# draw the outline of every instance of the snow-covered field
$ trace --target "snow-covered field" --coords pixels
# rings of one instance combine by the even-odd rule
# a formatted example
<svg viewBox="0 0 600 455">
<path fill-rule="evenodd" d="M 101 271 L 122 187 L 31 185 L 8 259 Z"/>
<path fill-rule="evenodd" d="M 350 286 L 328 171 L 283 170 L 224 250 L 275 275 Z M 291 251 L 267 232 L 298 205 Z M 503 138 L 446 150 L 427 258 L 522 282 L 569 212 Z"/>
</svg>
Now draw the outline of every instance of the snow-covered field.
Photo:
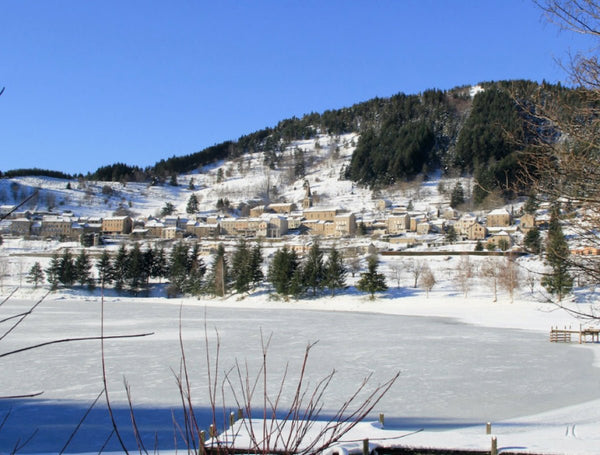
<svg viewBox="0 0 600 455">
<path fill-rule="evenodd" d="M 242 299 L 234 295 L 224 299 L 166 299 L 160 289 L 147 299 L 124 297 L 108 292 L 105 301 L 105 333 L 119 335 L 153 332 L 148 337 L 107 341 L 105 355 L 109 394 L 120 428 L 129 429 L 126 442 L 135 450 L 125 389 L 129 385 L 136 418 L 148 451 L 154 449 L 155 437 L 162 452 L 175 449 L 173 418 L 181 420 L 180 397 L 174 377 L 180 370 L 179 313 L 195 409 L 203 425 L 208 426 L 207 369 L 205 349 L 205 323 L 213 361 L 217 331 L 220 339 L 219 373 L 242 361 L 255 374 L 261 362 L 261 340 L 272 336 L 268 352 L 269 388 L 274 393 L 289 361 L 289 382 L 293 382 L 307 343 L 318 341 L 310 353 L 308 378 L 312 384 L 335 368 L 335 378 L 325 397 L 324 415 L 336 410 L 366 375 L 373 373 L 373 386 L 400 371 L 401 376 L 370 417 L 385 413 L 385 429 L 366 421 L 354 429 L 348 440 L 385 438 L 386 444 L 490 450 L 490 435 L 485 435 L 485 422 L 492 422 L 499 448 L 532 453 L 600 454 L 600 345 L 554 344 L 547 341 L 551 326 L 579 328 L 584 323 L 549 303 L 538 281 L 543 262 L 527 257 L 518 260 L 522 287 L 515 292 L 513 304 L 505 290 L 498 290 L 498 302 L 493 301 L 491 281 L 474 272 L 466 297 L 457 282 L 457 272 L 465 266 L 457 256 L 419 258 L 435 273 L 436 283 L 429 295 L 414 286 L 406 258 L 381 256 L 381 271 L 386 274 L 390 289 L 372 301 L 354 289 L 357 278 L 348 277 L 349 290 L 333 298 L 325 296 L 297 301 L 272 300 L 265 288 Z M 295 147 L 300 147 L 306 152 L 308 181 L 320 204 L 350 209 L 366 220 L 383 216 L 375 201 L 386 198 L 396 205 L 414 204 L 415 210 L 429 212 L 441 207 L 448 198 L 439 192 L 441 187 L 451 188 L 456 180 L 433 175 L 428 181 L 399 184 L 379 194 L 339 179 L 341 168 L 349 162 L 357 137 L 350 135 L 340 137 L 296 142 L 289 146 L 278 169 L 268 170 L 260 153 L 177 177 L 180 186 L 70 181 L 32 177 L 0 180 L 0 204 L 15 204 L 39 188 L 39 196 L 26 209 L 69 211 L 82 216 L 106 216 L 123 207 L 142 217 L 155 215 L 167 201 L 172 203 L 183 217 L 188 197 L 193 193 L 199 198 L 201 214 L 214 210 L 218 198 L 228 197 L 233 206 L 277 188 L 276 201 L 299 202 L 303 196 L 303 179 L 295 180 L 288 175 Z M 43 393 L 37 397 L 0 400 L 0 452 L 58 453 L 103 387 L 101 345 L 97 340 L 53 345 L 1 358 L 2 396 Z M 47 297 L 22 324 L 0 341 L 0 353 L 65 337 L 87 337 L 100 335 L 100 293 L 62 290 Z M 24 281 L 28 270 L 38 260 L 46 268 L 51 254 L 70 247 L 76 255 L 79 244 L 5 237 L 0 249 L 0 297 L 6 297 L 16 286 L 22 288 L 0 308 L 0 320 L 27 311 L 46 291 L 33 289 Z M 111 432 L 103 396 L 66 447 L 67 453 L 98 452 Z M 577 289 L 566 304 L 589 314 L 597 300 L 597 291 Z M 389 249 L 390 243 L 364 237 L 338 243 L 340 249 L 357 244 Z M 286 408 L 291 394 L 285 393 L 279 408 Z M 458 244 L 444 248 L 473 249 L 473 245 Z M 114 437 L 105 450 L 119 450 Z M 360 451 L 361 443 L 348 443 L 346 448 Z M 264 246 L 266 258 L 278 246 Z M 472 258 L 474 270 L 486 259 Z M 2 333 L 13 324 L 14 319 L 2 323 Z M 422 429 L 401 439 L 389 439 Z M 462 180 L 469 194 L 470 180 Z"/>
<path fill-rule="evenodd" d="M 397 441 L 407 445 L 489 449 L 489 439 L 484 430 L 485 422 L 491 421 L 501 447 L 517 447 L 539 453 L 598 453 L 600 438 L 600 393 L 597 366 L 598 346 L 552 344 L 547 341 L 549 326 L 577 323 L 552 305 L 522 300 L 494 303 L 487 298 L 450 297 L 441 290 L 427 298 L 420 292 L 397 294 L 391 292 L 373 301 L 354 293 L 297 302 L 274 301 L 261 292 L 241 300 L 233 297 L 223 300 L 105 298 L 105 329 L 107 335 L 153 332 L 149 337 L 107 342 L 105 355 L 110 395 L 122 426 L 129 427 L 124 380 L 129 384 L 138 422 L 150 447 L 157 431 L 161 450 L 173 449 L 172 409 L 180 413 L 180 399 L 174 376 L 180 367 L 179 314 L 181 309 L 183 338 L 196 408 L 200 414 L 207 413 L 205 325 L 212 354 L 218 330 L 221 345 L 219 362 L 221 373 L 234 365 L 234 361 L 247 362 L 255 374 L 261 361 L 261 337 L 272 336 L 269 352 L 270 391 L 274 394 L 288 361 L 292 384 L 307 343 L 317 341 L 309 359 L 309 377 L 311 384 L 335 368 L 337 374 L 325 398 L 325 414 L 338 408 L 365 376 L 373 372 L 374 385 L 401 371 L 399 380 L 375 410 L 374 421 L 380 412 L 385 414 L 386 437 L 422 428 L 426 430 Z M 19 439 L 22 443 L 36 427 L 40 430 L 22 452 L 58 452 L 102 387 L 100 344 L 96 340 L 44 347 L 2 359 L 3 395 L 43 392 L 40 397 L 0 402 L 3 412 L 11 412 L 0 434 L 0 450 L 7 453 Z M 70 294 L 52 294 L 13 332 L 1 342 L 3 351 L 58 338 L 99 335 L 100 326 L 100 300 L 97 296 L 75 297 Z M 98 451 L 111 431 L 103 406 L 99 405 L 84 423 L 67 450 L 77 452 Z M 42 291 L 26 299 L 23 291 L 0 308 L 4 316 L 25 311 Z M 359 436 L 384 437 L 368 424 L 354 430 Z M 281 408 L 289 403 L 290 393 L 284 397 Z"/>
</svg>

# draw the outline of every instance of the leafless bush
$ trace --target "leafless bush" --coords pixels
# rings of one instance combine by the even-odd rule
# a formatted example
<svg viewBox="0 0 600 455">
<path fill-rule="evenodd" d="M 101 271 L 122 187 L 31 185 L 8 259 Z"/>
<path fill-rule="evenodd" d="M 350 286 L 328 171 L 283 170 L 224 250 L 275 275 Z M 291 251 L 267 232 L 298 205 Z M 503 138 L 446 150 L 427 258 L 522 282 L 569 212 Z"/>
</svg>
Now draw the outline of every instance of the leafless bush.
<svg viewBox="0 0 600 455">
<path fill-rule="evenodd" d="M 307 344 L 296 379 L 292 379 L 288 363 L 275 393 L 268 391 L 270 368 L 268 353 L 271 338 L 262 338 L 262 360 L 256 374 L 251 373 L 247 362 L 242 363 L 236 358 L 234 366 L 221 374 L 220 339 L 217 332 L 216 342 L 212 356 L 208 340 L 208 333 L 205 324 L 205 340 L 206 364 L 208 371 L 208 396 L 212 413 L 212 422 L 209 432 L 211 439 L 204 445 L 205 437 L 194 409 L 184 345 L 180 330 L 180 345 L 182 356 L 181 368 L 177 379 L 184 415 L 184 427 L 179 429 L 188 446 L 188 452 L 203 453 L 209 448 L 226 454 L 241 450 L 251 453 L 306 454 L 319 453 L 334 444 L 368 415 L 397 380 L 398 372 L 392 378 L 368 391 L 371 375 L 364 378 L 355 391 L 330 417 L 323 417 L 324 395 L 332 385 L 336 372 L 332 371 L 311 385 L 306 378 L 310 354 L 316 343 Z M 223 428 L 233 424 L 233 417 L 228 421 L 227 411 L 232 408 L 238 409 L 242 420 L 219 434 L 215 431 L 219 424 L 219 413 L 223 414 Z M 286 395 L 293 398 L 287 407 L 282 404 Z"/>
</svg>

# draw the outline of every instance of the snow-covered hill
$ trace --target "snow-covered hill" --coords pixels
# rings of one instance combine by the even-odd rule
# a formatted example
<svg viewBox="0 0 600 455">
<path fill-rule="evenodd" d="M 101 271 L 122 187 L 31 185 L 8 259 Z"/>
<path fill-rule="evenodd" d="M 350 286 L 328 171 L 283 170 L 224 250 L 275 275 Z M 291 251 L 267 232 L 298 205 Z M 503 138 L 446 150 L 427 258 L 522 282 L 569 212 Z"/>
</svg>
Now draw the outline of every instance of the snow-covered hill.
<svg viewBox="0 0 600 455">
<path fill-rule="evenodd" d="M 8 179 L 0 179 L 0 205 L 15 205 L 37 190 L 40 194 L 25 205 L 25 209 L 50 210 L 57 213 L 70 211 L 79 216 L 109 216 L 119 209 L 127 209 L 135 215 L 146 217 L 156 215 L 167 201 L 172 203 L 180 214 L 185 214 L 187 201 L 192 193 L 198 198 L 200 212 L 206 213 L 215 210 L 218 199 L 228 199 L 233 208 L 250 201 L 299 203 L 304 196 L 304 180 L 308 180 L 312 192 L 321 206 L 334 206 L 362 214 L 376 212 L 376 199 L 388 198 L 398 205 L 406 205 L 412 200 L 416 210 L 425 210 L 438 205 L 448 197 L 438 194 L 438 175 L 430 175 L 428 181 L 419 180 L 398 184 L 392 188 L 375 194 L 369 189 L 339 178 L 343 168 L 348 165 L 357 141 L 357 134 L 348 134 L 340 136 L 320 136 L 315 139 L 292 142 L 279 156 L 278 164 L 273 170 L 264 164 L 263 153 L 248 154 L 231 161 L 217 163 L 188 174 L 177 176 L 178 186 L 172 186 L 168 183 L 152 186 L 147 183 L 129 183 L 65 180 L 42 177 L 23 177 Z M 294 154 L 298 149 L 302 150 L 306 172 L 305 177 L 295 178 L 294 171 L 295 161 Z M 453 185 L 453 180 L 445 186 Z"/>
</svg>

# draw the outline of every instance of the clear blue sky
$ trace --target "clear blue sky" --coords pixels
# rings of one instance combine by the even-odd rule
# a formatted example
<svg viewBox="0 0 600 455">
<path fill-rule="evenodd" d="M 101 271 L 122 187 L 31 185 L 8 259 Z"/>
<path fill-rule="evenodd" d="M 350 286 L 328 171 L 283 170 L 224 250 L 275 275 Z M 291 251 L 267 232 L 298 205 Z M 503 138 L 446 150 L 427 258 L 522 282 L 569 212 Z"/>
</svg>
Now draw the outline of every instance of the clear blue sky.
<svg viewBox="0 0 600 455">
<path fill-rule="evenodd" d="M 144 167 L 166 157 L 193 153 L 206 147 L 274 124 L 285 118 L 347 106 L 376 96 L 385 97 L 400 92 L 412 94 L 431 88 L 446 89 L 482 81 L 520 78 L 566 82 L 567 76 L 556 62 L 586 44 L 579 38 L 545 22 L 536 6 L 528 0 L 316 0 L 289 1 L 169 0 L 1 0 L 0 5 L 0 87 L 7 87 L 0 99 L 0 170 L 36 167 L 86 174 L 102 165 L 123 162 Z"/>
</svg>

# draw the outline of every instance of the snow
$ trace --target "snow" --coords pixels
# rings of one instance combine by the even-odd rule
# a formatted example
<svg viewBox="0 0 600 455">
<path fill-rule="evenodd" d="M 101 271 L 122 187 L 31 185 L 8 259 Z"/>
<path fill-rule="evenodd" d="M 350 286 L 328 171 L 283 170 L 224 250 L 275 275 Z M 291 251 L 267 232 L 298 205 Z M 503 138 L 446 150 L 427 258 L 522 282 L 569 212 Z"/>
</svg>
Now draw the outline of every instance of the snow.
<svg viewBox="0 0 600 455">
<path fill-rule="evenodd" d="M 106 358 L 110 395 L 124 426 L 128 425 L 123 380 L 130 385 L 139 423 L 159 430 L 163 450 L 171 449 L 171 409 L 179 409 L 180 400 L 173 373 L 180 368 L 179 310 L 182 314 L 182 332 L 197 408 L 206 412 L 207 400 L 204 342 L 204 325 L 208 327 L 209 344 L 214 356 L 217 329 L 221 342 L 220 364 L 224 372 L 237 360 L 247 362 L 255 375 L 261 358 L 261 337 L 272 336 L 269 352 L 269 373 L 274 376 L 270 388 L 275 391 L 287 362 L 295 373 L 307 343 L 317 341 L 309 360 L 309 379 L 311 383 L 336 368 L 335 384 L 326 396 L 325 414 L 336 409 L 366 375 L 373 373 L 376 383 L 385 381 L 400 369 L 400 378 L 373 414 L 385 413 L 386 430 L 375 430 L 369 421 L 357 427 L 347 439 L 392 437 L 421 429 L 425 430 L 402 438 L 402 445 L 489 449 L 490 439 L 482 427 L 490 420 L 501 447 L 521 447 L 533 453 L 597 453 L 600 424 L 600 398 L 596 368 L 599 345 L 556 345 L 548 342 L 548 327 L 577 322 L 552 305 L 525 300 L 493 302 L 488 298 L 449 297 L 445 290 L 432 291 L 427 299 L 420 290 L 396 292 L 392 291 L 374 301 L 354 292 L 302 301 L 272 300 L 263 291 L 240 300 L 234 296 L 221 300 L 105 297 L 105 328 L 108 335 L 154 332 L 147 338 L 106 342 Z M 4 452 L 18 438 L 25 438 L 34 423 L 41 431 L 24 452 L 57 452 L 80 417 L 102 388 L 98 341 L 46 347 L 3 359 L 3 395 L 43 391 L 43 397 L 0 403 L 4 411 L 12 407 L 7 426 L 0 434 L 0 447 Z M 3 350 L 64 337 L 99 335 L 100 299 L 97 295 L 79 296 L 65 292 L 50 295 L 21 326 L 2 342 Z M 109 430 L 97 411 L 72 444 L 71 451 L 96 451 Z M 34 300 L 26 300 L 23 289 L 1 308 L 4 315 L 26 310 Z M 54 421 L 63 421 L 62 432 L 55 429 Z M 30 298 L 43 294 L 38 289 Z"/>
<path fill-rule="evenodd" d="M 148 299 L 120 296 L 109 289 L 105 297 L 105 330 L 109 335 L 153 333 L 146 337 L 107 341 L 105 355 L 109 393 L 118 422 L 125 432 L 131 427 L 124 382 L 130 385 L 136 418 L 149 449 L 157 435 L 161 452 L 173 450 L 173 414 L 181 416 L 181 402 L 174 375 L 180 369 L 179 313 L 195 408 L 205 429 L 209 421 L 204 324 L 213 357 L 217 330 L 221 341 L 220 374 L 240 360 L 255 375 L 261 362 L 261 340 L 272 336 L 269 351 L 270 390 L 276 390 L 288 362 L 292 384 L 307 343 L 319 341 L 310 353 L 308 379 L 312 384 L 335 368 L 334 382 L 325 397 L 325 415 L 335 411 L 366 375 L 373 374 L 374 385 L 401 371 L 400 378 L 368 419 L 355 427 L 343 440 L 359 441 L 368 437 L 372 444 L 404 444 L 408 446 L 489 450 L 491 435 L 485 434 L 485 423 L 490 421 L 500 449 L 534 453 L 598 454 L 600 432 L 599 344 L 556 344 L 548 342 L 549 328 L 589 325 L 549 302 L 538 281 L 529 287 L 528 280 L 544 269 L 541 261 L 526 257 L 517 259 L 523 284 L 512 299 L 500 289 L 495 303 L 488 280 L 475 275 L 466 296 L 457 288 L 456 277 L 462 258 L 450 255 L 417 257 L 379 256 L 390 289 L 373 300 L 355 290 L 356 277 L 348 277 L 349 288 L 339 295 L 289 301 L 273 299 L 266 288 L 241 298 L 235 294 L 224 299 L 166 298 L 159 286 Z M 264 166 L 260 153 L 229 163 L 224 162 L 178 177 L 179 186 L 151 186 L 141 183 L 72 182 L 69 190 L 63 180 L 33 177 L 0 180 L 0 204 L 12 204 L 37 187 L 42 189 L 33 209 L 46 210 L 51 202 L 55 214 L 71 211 L 80 216 L 111 216 L 119 206 L 145 217 L 155 215 L 167 201 L 174 204 L 182 216 L 190 194 L 197 194 L 202 214 L 212 213 L 219 198 L 228 197 L 233 206 L 253 198 L 260 199 L 267 186 L 277 185 L 279 202 L 300 202 L 304 196 L 303 179 L 292 181 L 284 168 L 272 171 Z M 8 453 L 38 427 L 39 431 L 20 452 L 57 454 L 102 388 L 101 354 L 98 340 L 54 345 L 2 358 L 2 396 L 43 392 L 39 397 L 0 401 L 0 417 L 11 412 L 0 432 L 0 453 Z M 294 147 L 302 147 L 313 164 L 307 167 L 311 190 L 320 200 L 319 205 L 351 209 L 362 219 L 382 218 L 376 202 L 385 198 L 398 208 L 413 203 L 415 211 L 426 213 L 444 206 L 445 198 L 438 190 L 440 183 L 451 189 L 458 179 L 442 179 L 438 173 L 421 182 L 401 183 L 379 194 L 338 178 L 343 165 L 349 162 L 356 134 L 339 137 L 340 159 L 332 159 L 333 138 L 320 136 L 318 152 L 313 139 L 291 143 L 282 160 L 291 158 Z M 16 329 L 0 341 L 1 352 L 61 338 L 100 335 L 100 291 L 64 290 L 53 293 Z M 36 260 L 46 267 L 52 254 L 69 247 L 76 255 L 79 244 L 5 237 L 0 249 L 0 295 L 2 299 L 21 286 L 9 301 L 0 306 L 0 318 L 27 311 L 47 290 L 33 290 L 23 277 Z M 66 450 L 72 453 L 98 452 L 110 430 L 104 403 L 96 405 Z M 425 262 L 435 274 L 436 284 L 427 298 L 424 290 L 413 287 L 413 278 L 405 269 L 399 277 L 394 270 L 412 260 Z M 581 312 L 593 312 L 598 292 L 579 288 L 564 304 Z M 373 245 L 382 250 L 400 247 L 378 238 L 338 240 L 338 248 Z M 444 251 L 472 250 L 475 243 L 443 246 Z M 345 442 L 342 450 L 361 451 L 362 442 Z M 266 258 L 280 245 L 264 244 Z M 468 178 L 459 179 L 468 193 L 473 183 Z M 385 413 L 384 428 L 375 423 L 379 413 Z M 412 251 L 441 250 L 421 244 Z M 137 451 L 132 434 L 126 434 L 127 443 Z M 288 241 L 309 244 L 309 236 Z M 472 257 L 476 269 L 486 258 Z M 217 183 L 218 170 L 223 168 L 224 180 Z M 280 407 L 288 405 L 290 394 L 286 393 Z M 90 248 L 89 252 L 97 256 L 102 249 Z M 112 188 L 112 194 L 103 194 L 104 186 Z M 119 450 L 113 440 L 107 450 Z M 193 177 L 195 189 L 187 187 Z"/>
</svg>

